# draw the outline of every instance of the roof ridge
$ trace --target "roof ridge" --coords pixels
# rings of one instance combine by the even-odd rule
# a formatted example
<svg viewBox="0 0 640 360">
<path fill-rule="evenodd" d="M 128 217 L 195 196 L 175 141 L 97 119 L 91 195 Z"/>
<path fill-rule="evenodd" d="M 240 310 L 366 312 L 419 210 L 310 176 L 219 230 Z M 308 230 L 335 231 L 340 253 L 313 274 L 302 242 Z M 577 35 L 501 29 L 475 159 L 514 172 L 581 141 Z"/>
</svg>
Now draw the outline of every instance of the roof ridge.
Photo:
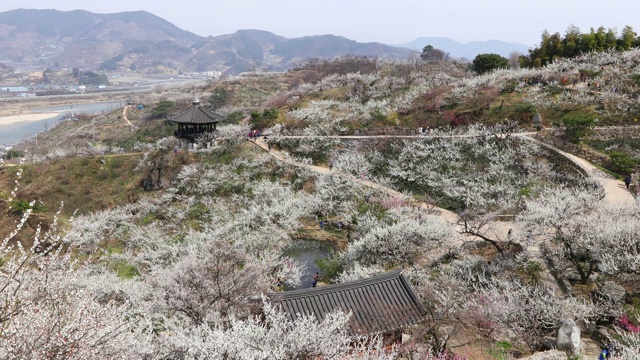
<svg viewBox="0 0 640 360">
<path fill-rule="evenodd" d="M 185 114 L 189 111 L 190 111 L 193 106 L 192 104 L 191 106 L 184 110 L 168 118 L 170 118 L 171 119 L 179 117 Z"/>
<path fill-rule="evenodd" d="M 312 295 L 338 291 L 344 289 L 369 285 L 394 279 L 402 276 L 403 269 L 398 269 L 396 270 L 372 277 L 343 283 L 327 285 L 314 288 L 299 289 L 295 290 L 280 292 L 272 292 L 265 294 L 269 297 L 276 297 L 280 299 L 289 299 L 304 296 L 312 296 Z"/>
<path fill-rule="evenodd" d="M 193 104 L 183 111 L 172 116 L 168 117 L 168 120 L 173 122 L 191 124 L 215 123 L 219 122 L 224 121 L 225 117 L 201 106 L 202 105 Z M 184 117 L 186 119 L 180 119 Z"/>
</svg>

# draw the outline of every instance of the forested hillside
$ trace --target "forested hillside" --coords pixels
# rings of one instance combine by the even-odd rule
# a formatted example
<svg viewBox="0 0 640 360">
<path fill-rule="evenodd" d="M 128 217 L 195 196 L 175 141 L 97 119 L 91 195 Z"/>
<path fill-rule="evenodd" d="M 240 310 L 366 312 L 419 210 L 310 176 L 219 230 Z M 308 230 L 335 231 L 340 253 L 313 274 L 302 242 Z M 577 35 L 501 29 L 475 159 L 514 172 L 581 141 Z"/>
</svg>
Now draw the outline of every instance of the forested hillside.
<svg viewBox="0 0 640 360">
<path fill-rule="evenodd" d="M 625 51 L 640 46 L 640 38 L 631 26 L 625 26 L 619 34 L 615 29 L 606 29 L 602 26 L 596 29 L 592 28 L 588 33 L 582 33 L 578 27 L 572 25 L 568 28 L 563 36 L 558 32 L 551 34 L 546 31 L 542 34 L 541 42 L 538 46 L 531 50 L 529 55 L 523 59 L 524 65 L 538 67 L 549 64 L 553 61 L 560 58 L 569 58 L 592 52 L 601 52 L 611 50 Z"/>
</svg>

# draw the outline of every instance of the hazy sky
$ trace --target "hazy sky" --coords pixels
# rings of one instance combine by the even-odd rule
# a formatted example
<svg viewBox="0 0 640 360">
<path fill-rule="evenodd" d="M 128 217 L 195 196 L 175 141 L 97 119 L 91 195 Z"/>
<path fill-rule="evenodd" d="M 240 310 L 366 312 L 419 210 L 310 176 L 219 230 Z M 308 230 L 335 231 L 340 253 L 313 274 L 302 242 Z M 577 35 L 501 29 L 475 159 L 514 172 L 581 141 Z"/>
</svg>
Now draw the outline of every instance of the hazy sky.
<svg viewBox="0 0 640 360">
<path fill-rule="evenodd" d="M 640 0 L 382 0 L 323 0 L 319 1 L 297 0 L 49 0 L 0 0 L 0 12 L 20 8 L 70 10 L 81 9 L 99 13 L 108 13 L 137 10 L 145 10 L 166 19 L 181 28 L 203 36 L 229 34 L 241 29 L 256 29 L 269 31 L 287 37 L 328 34 L 340 35 L 361 42 L 375 41 L 390 44 L 405 43 L 422 36 L 442 36 L 463 42 L 494 39 L 531 45 L 538 45 L 543 29 L 563 34 L 569 25 L 574 24 L 586 33 L 591 27 L 617 28 L 618 32 L 627 24 L 640 33 Z"/>
</svg>

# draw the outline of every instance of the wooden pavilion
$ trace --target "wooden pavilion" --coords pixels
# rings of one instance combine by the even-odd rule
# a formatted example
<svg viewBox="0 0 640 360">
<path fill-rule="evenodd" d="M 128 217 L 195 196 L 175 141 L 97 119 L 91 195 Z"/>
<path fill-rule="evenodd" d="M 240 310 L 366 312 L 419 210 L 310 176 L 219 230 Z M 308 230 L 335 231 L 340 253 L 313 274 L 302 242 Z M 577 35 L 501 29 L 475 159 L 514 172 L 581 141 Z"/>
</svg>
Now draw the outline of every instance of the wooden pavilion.
<svg viewBox="0 0 640 360">
<path fill-rule="evenodd" d="M 225 120 L 225 117 L 214 112 L 202 106 L 199 100 L 195 99 L 191 106 L 184 111 L 168 118 L 169 121 L 178 124 L 178 128 L 175 132 L 176 137 L 185 141 L 185 145 L 195 144 L 197 139 L 206 134 L 213 134 L 216 129 L 216 124 Z"/>
<path fill-rule="evenodd" d="M 403 328 L 417 324 L 423 320 L 426 312 L 407 280 L 402 274 L 402 270 L 397 270 L 382 275 L 351 282 L 298 290 L 270 293 L 266 295 L 271 302 L 286 313 L 287 317 L 292 321 L 302 315 L 310 315 L 315 317 L 320 321 L 324 321 L 325 315 L 338 309 L 347 312 L 351 311 L 353 314 L 349 322 L 348 332 L 351 336 L 375 334 L 396 337 Z"/>
</svg>

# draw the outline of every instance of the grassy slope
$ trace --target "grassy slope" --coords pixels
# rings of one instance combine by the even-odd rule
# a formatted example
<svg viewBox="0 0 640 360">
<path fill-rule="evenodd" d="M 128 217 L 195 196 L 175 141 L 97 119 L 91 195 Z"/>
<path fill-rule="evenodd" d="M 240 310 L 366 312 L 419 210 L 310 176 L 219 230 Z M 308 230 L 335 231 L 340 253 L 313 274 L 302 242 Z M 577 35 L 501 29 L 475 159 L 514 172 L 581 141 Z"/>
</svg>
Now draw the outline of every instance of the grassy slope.
<svg viewBox="0 0 640 360">
<path fill-rule="evenodd" d="M 92 157 L 72 158 L 53 162 L 21 166 L 24 170 L 19 186 L 18 199 L 31 200 L 36 200 L 44 204 L 45 210 L 37 214 L 36 219 L 48 223 L 64 200 L 65 210 L 63 216 L 68 216 L 76 210 L 80 213 L 86 213 L 105 209 L 134 200 L 141 194 L 142 190 L 139 185 L 144 173 L 135 170 L 142 158 L 141 153 L 131 155 L 112 155 Z M 9 167 L 0 172 L 0 193 L 8 194 L 12 188 L 18 167 Z M 12 225 L 6 226 L 19 218 L 17 214 L 7 217 L 4 225 L 0 224 L 0 237 L 4 237 L 12 229 Z M 24 231 L 19 234 L 25 239 L 29 239 L 33 231 Z M 0 200 L 1 210 L 6 211 L 8 206 L 5 200 Z M 38 221 L 28 223 L 32 229 L 38 225 Z"/>
</svg>

